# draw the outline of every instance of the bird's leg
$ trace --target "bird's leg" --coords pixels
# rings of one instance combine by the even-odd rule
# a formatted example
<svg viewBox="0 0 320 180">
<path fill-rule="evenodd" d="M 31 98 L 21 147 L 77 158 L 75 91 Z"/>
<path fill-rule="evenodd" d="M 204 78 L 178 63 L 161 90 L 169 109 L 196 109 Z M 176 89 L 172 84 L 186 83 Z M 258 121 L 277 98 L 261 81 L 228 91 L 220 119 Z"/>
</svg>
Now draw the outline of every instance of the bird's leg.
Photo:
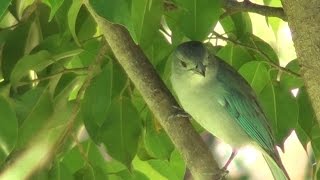
<svg viewBox="0 0 320 180">
<path fill-rule="evenodd" d="M 222 169 L 225 170 L 227 170 L 228 167 L 231 162 L 237 154 L 237 150 L 233 149 L 231 154 L 229 158 L 226 163 Z"/>
<path fill-rule="evenodd" d="M 191 115 L 186 112 L 181 108 L 177 106 L 172 106 L 172 107 L 175 111 L 173 115 L 169 116 L 168 120 L 169 119 L 170 120 L 176 117 L 184 117 L 190 119 L 192 119 Z"/>
</svg>

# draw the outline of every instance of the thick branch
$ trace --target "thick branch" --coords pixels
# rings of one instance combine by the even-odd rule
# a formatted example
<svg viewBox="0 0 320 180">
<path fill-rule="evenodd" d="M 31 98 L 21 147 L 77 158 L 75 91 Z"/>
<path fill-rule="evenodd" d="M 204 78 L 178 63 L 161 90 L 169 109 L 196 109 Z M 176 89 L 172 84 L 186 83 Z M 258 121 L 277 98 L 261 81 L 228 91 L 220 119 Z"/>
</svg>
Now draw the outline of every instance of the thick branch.
<svg viewBox="0 0 320 180">
<path fill-rule="evenodd" d="M 172 107 L 178 106 L 178 104 L 156 72 L 156 71 L 142 51 L 133 41 L 128 32 L 125 28 L 119 25 L 112 24 L 101 17 L 98 16 L 90 6 L 88 2 L 85 4 L 99 26 L 116 57 L 136 87 L 140 92 L 148 106 L 157 118 L 183 157 L 188 167 L 192 173 L 195 179 L 207 180 L 217 179 L 217 175 L 220 175 L 220 171 L 217 164 L 214 160 L 212 155 L 208 148 L 199 135 L 192 126 L 188 118 L 177 116 L 177 109 Z"/>
<path fill-rule="evenodd" d="M 282 0 L 283 7 L 288 17 L 289 28 L 290 27 L 295 48 L 301 68 L 301 72 L 300 73 L 304 81 L 306 88 L 311 100 L 312 105 L 316 115 L 318 121 L 320 124 L 320 77 L 320 38 L 319 34 L 320 28 L 320 13 L 319 15 L 320 1 L 318 0 Z"/>
<path fill-rule="evenodd" d="M 235 0 L 223 0 L 223 5 L 224 7 L 227 11 L 227 13 L 246 12 L 251 12 L 259 14 L 264 16 L 271 17 L 277 17 L 285 21 L 287 21 L 287 18 L 283 10 L 283 8 L 279 7 L 273 7 L 255 4 L 256 3 L 252 3 L 248 0 L 244 0 L 243 2 L 239 2 Z"/>
</svg>

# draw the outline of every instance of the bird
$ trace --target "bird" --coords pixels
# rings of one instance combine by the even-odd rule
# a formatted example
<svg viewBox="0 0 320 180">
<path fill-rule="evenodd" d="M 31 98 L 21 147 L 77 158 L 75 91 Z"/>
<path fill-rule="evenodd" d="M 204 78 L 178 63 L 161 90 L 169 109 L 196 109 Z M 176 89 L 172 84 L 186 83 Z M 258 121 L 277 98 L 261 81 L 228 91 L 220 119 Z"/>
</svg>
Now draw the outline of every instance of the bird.
<svg viewBox="0 0 320 180">
<path fill-rule="evenodd" d="M 266 116 L 263 111 L 254 91 L 247 81 L 231 66 L 221 59 L 208 51 L 205 45 L 199 41 L 188 41 L 177 46 L 170 56 L 171 61 L 171 70 L 170 81 L 174 92 L 183 109 L 199 124 L 206 130 L 222 141 L 232 146 L 233 152 L 225 167 L 225 169 L 235 155 L 236 150 L 244 146 L 249 145 L 261 152 L 269 167 L 275 180 L 289 180 L 290 178 L 281 160 L 276 147 L 274 135 Z"/>
</svg>

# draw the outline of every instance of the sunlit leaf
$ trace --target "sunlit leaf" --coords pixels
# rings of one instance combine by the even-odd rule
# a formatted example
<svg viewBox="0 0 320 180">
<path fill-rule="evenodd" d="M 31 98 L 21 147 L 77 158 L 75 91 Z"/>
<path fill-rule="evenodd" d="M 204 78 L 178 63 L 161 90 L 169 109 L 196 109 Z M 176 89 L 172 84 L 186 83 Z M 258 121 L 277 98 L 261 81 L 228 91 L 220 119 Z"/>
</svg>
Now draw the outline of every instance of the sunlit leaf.
<svg viewBox="0 0 320 180">
<path fill-rule="evenodd" d="M 51 21 L 55 14 L 62 4 L 63 4 L 64 0 L 44 0 L 43 2 L 47 4 L 51 9 L 49 20 L 50 21 Z M 80 0 L 79 0 L 80 2 L 82 1 Z"/>
<path fill-rule="evenodd" d="M 0 125 L 1 123 L 0 130 L 0 163 L 1 165 L 4 160 L 11 152 L 15 146 L 17 142 L 18 134 L 18 123 L 16 115 L 13 109 L 10 104 L 6 98 L 0 95 Z"/>
<path fill-rule="evenodd" d="M 134 180 L 147 180 L 150 178 L 147 178 L 143 172 L 138 171 L 134 170 L 135 171 L 131 172 L 128 170 L 124 170 L 122 171 L 117 173 L 117 175 L 123 179 Z"/>
<path fill-rule="evenodd" d="M 35 135 L 40 129 L 44 127 L 53 112 L 53 105 L 52 98 L 47 89 L 48 88 L 36 88 L 26 93 L 20 97 L 17 103 L 19 110 L 19 121 L 20 125 L 19 130 L 19 138 L 18 143 L 19 147 L 26 144 L 31 138 L 35 137 Z"/>
<path fill-rule="evenodd" d="M 250 48 L 247 48 L 248 50 L 255 58 L 257 60 L 265 61 L 274 63 L 277 65 L 279 65 L 279 59 L 275 51 L 271 46 L 271 45 L 266 42 L 260 38 L 250 33 L 248 33 L 241 37 L 240 41 Z"/>
<path fill-rule="evenodd" d="M 78 15 L 79 12 L 82 5 L 82 0 L 73 0 L 73 2 L 68 12 L 68 25 L 72 35 L 75 41 L 78 45 L 79 46 L 81 46 L 77 36 L 75 28 L 76 28 L 76 22 Z"/>
<path fill-rule="evenodd" d="M 0 20 L 1 20 L 6 11 L 12 0 L 2 0 L 0 3 Z"/>
<path fill-rule="evenodd" d="M 239 68 L 239 73 L 244 77 L 254 90 L 255 90 L 256 94 L 259 94 L 266 85 L 270 79 L 268 70 L 266 66 L 263 62 L 259 61 L 251 61 L 241 66 L 240 70 Z"/>
<path fill-rule="evenodd" d="M 290 74 L 286 72 L 282 72 L 281 76 L 280 77 L 280 85 L 289 90 L 302 87 L 304 83 L 303 82 L 302 77 L 298 77 L 294 75 Z M 288 63 L 285 68 L 295 73 L 299 74 L 300 67 L 299 66 L 297 59 L 295 59 Z"/>
<path fill-rule="evenodd" d="M 21 19 L 25 10 L 36 1 L 34 0 L 20 0 L 17 5 L 17 11 L 18 19 Z"/>
<path fill-rule="evenodd" d="M 248 14 L 249 13 L 241 12 L 240 13 L 236 13 L 231 15 L 232 16 L 227 16 L 222 19 L 219 20 L 224 30 L 228 36 L 229 37 L 236 39 L 240 38 L 241 37 L 247 33 L 252 33 L 252 27 L 251 20 Z"/>
<path fill-rule="evenodd" d="M 171 155 L 170 160 L 163 160 L 155 159 L 151 160 L 143 161 L 136 157 L 133 161 L 133 164 L 134 168 L 142 172 L 150 179 L 164 180 L 168 179 L 177 180 L 183 179 L 183 178 L 185 174 L 186 167 L 184 162 L 181 156 L 177 150 L 176 150 L 171 153 Z"/>
<path fill-rule="evenodd" d="M 254 60 L 254 59 L 247 50 L 243 47 L 237 45 L 229 44 L 219 50 L 216 55 L 224 60 L 229 64 L 235 68 L 235 69 L 239 69 L 242 65 L 250 61 Z"/>
<path fill-rule="evenodd" d="M 10 80 L 13 85 L 16 85 L 22 77 L 26 76 L 29 72 L 31 70 L 38 71 L 42 70 L 48 66 L 49 65 L 53 63 L 51 59 L 50 58 L 51 56 L 49 52 L 45 51 L 40 51 L 36 53 L 31 55 L 25 56 L 17 62 L 17 63 L 12 71 L 11 75 Z"/>
</svg>

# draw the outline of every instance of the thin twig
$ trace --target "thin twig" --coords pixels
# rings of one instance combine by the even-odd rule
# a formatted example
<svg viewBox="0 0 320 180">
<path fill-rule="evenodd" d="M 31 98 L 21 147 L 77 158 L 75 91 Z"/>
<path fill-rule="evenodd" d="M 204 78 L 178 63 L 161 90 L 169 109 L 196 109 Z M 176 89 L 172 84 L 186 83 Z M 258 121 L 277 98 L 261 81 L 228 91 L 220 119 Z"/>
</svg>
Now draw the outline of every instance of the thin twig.
<svg viewBox="0 0 320 180">
<path fill-rule="evenodd" d="M 256 47 L 252 47 L 248 45 L 242 43 L 236 40 L 229 38 L 225 37 L 214 31 L 211 33 L 213 34 L 218 38 L 240 46 L 244 47 L 253 51 L 261 55 L 267 59 L 269 61 L 266 61 L 268 64 L 282 72 L 284 72 L 297 77 L 301 77 L 300 74 L 297 73 L 285 68 L 278 65 L 274 62 L 273 61 L 268 55 Z"/>
<path fill-rule="evenodd" d="M 222 18 L 226 16 L 227 15 L 233 14 L 239 12 L 251 12 L 259 14 L 264 16 L 271 17 L 277 17 L 285 21 L 287 21 L 287 17 L 284 12 L 283 8 L 279 7 L 272 7 L 263 5 L 259 5 L 251 2 L 248 0 L 242 1 L 244 2 L 240 2 L 233 0 L 223 0 L 223 6 L 226 10 L 226 13 L 222 15 Z"/>
<path fill-rule="evenodd" d="M 17 86 L 18 87 L 31 84 L 33 83 L 37 83 L 45 80 L 48 80 L 57 76 L 58 75 L 74 72 L 78 73 L 81 72 L 85 72 L 85 74 L 88 70 L 88 68 L 86 67 L 82 68 L 76 68 L 68 69 L 64 69 L 58 72 L 57 72 L 45 77 L 39 78 L 24 82 L 19 83 Z"/>
</svg>

